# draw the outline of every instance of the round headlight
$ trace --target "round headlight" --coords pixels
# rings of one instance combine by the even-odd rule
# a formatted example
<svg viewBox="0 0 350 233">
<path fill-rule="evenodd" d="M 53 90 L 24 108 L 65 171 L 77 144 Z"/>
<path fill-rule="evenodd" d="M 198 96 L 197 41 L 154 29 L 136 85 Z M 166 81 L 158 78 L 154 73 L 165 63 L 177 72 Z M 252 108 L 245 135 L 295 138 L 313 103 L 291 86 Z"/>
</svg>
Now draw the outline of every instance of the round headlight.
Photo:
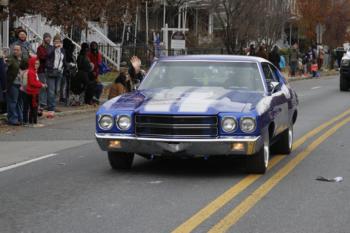
<svg viewBox="0 0 350 233">
<path fill-rule="evenodd" d="M 231 133 L 235 131 L 237 127 L 237 122 L 235 118 L 231 117 L 224 117 L 222 121 L 222 130 L 227 133 Z"/>
<path fill-rule="evenodd" d="M 112 116 L 106 115 L 102 115 L 104 116 L 101 116 L 98 123 L 100 128 L 104 130 L 110 130 L 113 126 L 113 120 Z"/>
<path fill-rule="evenodd" d="M 125 115 L 122 115 L 117 118 L 117 125 L 119 129 L 124 131 L 130 129 L 131 125 L 131 119 L 130 117 Z"/>
<path fill-rule="evenodd" d="M 245 117 L 241 118 L 240 122 L 240 126 L 241 130 L 245 133 L 251 133 L 255 131 L 256 129 L 256 120 L 254 118 L 248 117 Z"/>
</svg>

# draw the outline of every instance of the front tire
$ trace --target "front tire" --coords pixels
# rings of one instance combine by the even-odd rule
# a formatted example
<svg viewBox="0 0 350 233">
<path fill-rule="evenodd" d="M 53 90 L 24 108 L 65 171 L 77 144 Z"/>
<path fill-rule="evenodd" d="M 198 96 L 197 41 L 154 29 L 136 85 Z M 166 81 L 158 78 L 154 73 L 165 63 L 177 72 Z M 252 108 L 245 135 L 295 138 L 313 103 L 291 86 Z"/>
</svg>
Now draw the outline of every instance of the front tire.
<svg viewBox="0 0 350 233">
<path fill-rule="evenodd" d="M 344 75 L 340 75 L 340 91 L 348 91 L 349 89 L 349 82 Z"/>
<path fill-rule="evenodd" d="M 113 170 L 127 170 L 131 169 L 134 158 L 134 154 L 132 153 L 128 153 L 112 152 L 108 152 L 108 158 L 110 165 L 111 166 Z"/>
<path fill-rule="evenodd" d="M 246 162 L 247 162 L 246 168 L 248 173 L 255 174 L 265 174 L 267 170 L 269 162 L 270 152 L 270 147 L 269 138 L 266 138 L 263 146 L 258 153 L 255 154 L 248 158 L 247 158 Z"/>
<path fill-rule="evenodd" d="M 282 133 L 281 133 L 280 137 L 276 143 L 273 146 L 274 153 L 281 154 L 285 154 L 289 155 L 292 151 L 294 135 L 293 132 L 293 126 L 292 124 L 289 128 Z"/>
</svg>

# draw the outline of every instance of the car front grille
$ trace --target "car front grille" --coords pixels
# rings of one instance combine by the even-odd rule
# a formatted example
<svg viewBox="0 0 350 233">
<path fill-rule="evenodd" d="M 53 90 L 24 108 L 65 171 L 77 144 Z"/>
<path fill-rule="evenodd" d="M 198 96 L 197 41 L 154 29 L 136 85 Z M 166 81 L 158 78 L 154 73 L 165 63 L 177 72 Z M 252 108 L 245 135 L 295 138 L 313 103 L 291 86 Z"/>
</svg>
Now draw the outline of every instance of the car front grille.
<svg viewBox="0 0 350 233">
<path fill-rule="evenodd" d="M 159 137 L 159 136 L 172 138 L 173 137 L 184 137 L 188 138 L 203 137 L 216 137 L 218 134 L 218 120 L 217 116 L 189 116 L 167 115 L 135 115 L 135 126 L 137 136 L 151 137 Z"/>
</svg>

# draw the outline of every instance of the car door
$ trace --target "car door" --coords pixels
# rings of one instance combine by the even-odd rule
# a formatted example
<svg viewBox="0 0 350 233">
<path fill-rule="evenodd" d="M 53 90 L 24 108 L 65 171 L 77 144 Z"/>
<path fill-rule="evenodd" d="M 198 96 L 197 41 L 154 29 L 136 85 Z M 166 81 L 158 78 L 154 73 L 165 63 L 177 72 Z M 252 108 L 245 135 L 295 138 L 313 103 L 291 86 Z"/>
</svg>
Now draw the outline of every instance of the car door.
<svg viewBox="0 0 350 233">
<path fill-rule="evenodd" d="M 262 66 L 265 77 L 266 83 L 269 88 L 268 92 L 269 91 L 272 99 L 271 100 L 270 111 L 272 119 L 275 124 L 275 136 L 286 130 L 289 126 L 288 98 L 291 96 L 285 91 L 285 85 L 282 81 L 277 74 L 277 69 L 272 65 L 268 63 L 262 63 Z"/>
</svg>

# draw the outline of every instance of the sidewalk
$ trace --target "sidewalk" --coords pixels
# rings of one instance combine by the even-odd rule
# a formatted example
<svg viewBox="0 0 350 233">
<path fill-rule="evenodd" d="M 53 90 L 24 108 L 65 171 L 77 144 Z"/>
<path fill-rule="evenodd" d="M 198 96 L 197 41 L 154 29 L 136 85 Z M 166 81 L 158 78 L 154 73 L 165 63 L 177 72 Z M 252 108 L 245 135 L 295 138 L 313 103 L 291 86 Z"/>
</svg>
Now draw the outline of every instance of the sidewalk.
<svg viewBox="0 0 350 233">
<path fill-rule="evenodd" d="M 45 124 L 50 121 L 54 121 L 55 119 L 63 117 L 77 114 L 92 113 L 97 111 L 98 107 L 98 106 L 83 105 L 81 106 L 58 106 L 57 109 L 58 110 L 55 114 L 55 118 L 51 119 L 46 119 L 47 113 L 48 112 L 44 111 L 43 116 L 38 118 L 39 123 L 41 123 Z M 10 133 L 19 129 L 24 128 L 21 126 L 11 126 L 7 124 L 6 115 L 0 114 L 0 134 L 5 133 Z"/>
<path fill-rule="evenodd" d="M 310 79 L 314 78 L 310 75 L 306 76 L 300 76 L 290 77 L 288 72 L 282 72 L 284 76 L 285 78 L 286 76 L 287 81 L 291 82 L 301 80 Z M 333 70 L 325 70 L 320 72 L 320 76 L 318 77 L 323 77 L 334 76 L 339 75 L 339 71 Z"/>
</svg>

